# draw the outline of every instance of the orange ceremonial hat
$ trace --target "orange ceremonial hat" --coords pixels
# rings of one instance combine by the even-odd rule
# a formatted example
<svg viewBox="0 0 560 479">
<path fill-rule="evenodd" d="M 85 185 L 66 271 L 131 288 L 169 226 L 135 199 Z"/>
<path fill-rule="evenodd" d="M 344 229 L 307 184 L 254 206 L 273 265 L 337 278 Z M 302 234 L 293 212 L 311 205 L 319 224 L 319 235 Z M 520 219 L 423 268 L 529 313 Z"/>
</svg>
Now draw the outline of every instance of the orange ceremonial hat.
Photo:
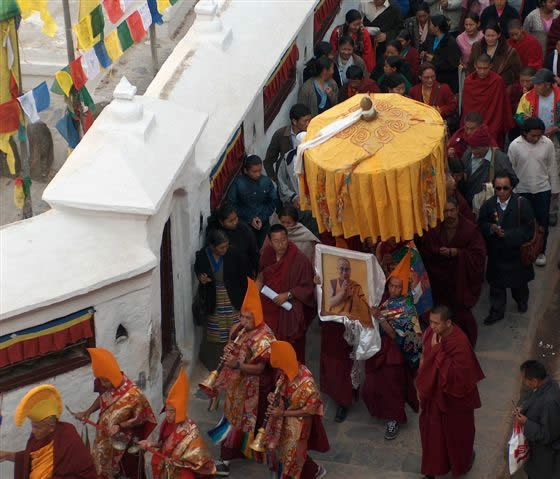
<svg viewBox="0 0 560 479">
<path fill-rule="evenodd" d="M 408 294 L 409 278 L 410 273 L 411 253 L 410 247 L 407 252 L 403 258 L 392 272 L 388 279 L 394 277 L 400 279 L 402 282 L 403 287 L 402 292 L 403 296 L 406 296 Z"/>
<path fill-rule="evenodd" d="M 35 422 L 39 422 L 51 416 L 61 417 L 62 411 L 62 400 L 59 391 L 53 385 L 42 385 L 32 389 L 23 397 L 18 406 L 15 413 L 15 424 L 21 427 L 26 417 Z"/>
<path fill-rule="evenodd" d="M 248 281 L 246 294 L 243 303 L 241 307 L 241 312 L 252 312 L 256 326 L 260 325 L 263 321 L 263 314 L 262 305 L 259 292 L 257 287 L 255 281 L 250 278 L 247 278 Z"/>
<path fill-rule="evenodd" d="M 291 382 L 297 376 L 299 366 L 296 353 L 291 344 L 285 341 L 274 341 L 271 345 L 271 350 L 270 363 L 272 367 L 280 369 L 286 374 Z"/>
<path fill-rule="evenodd" d="M 165 404 L 171 406 L 176 410 L 175 421 L 176 424 L 183 422 L 187 417 L 187 413 L 189 390 L 189 383 L 183 368 L 182 367 L 174 384 L 170 390 Z"/>
<path fill-rule="evenodd" d="M 113 354 L 109 351 L 103 348 L 87 348 L 92 360 L 92 370 L 95 377 L 98 378 L 106 379 L 111 382 L 114 388 L 117 388 L 121 383 L 123 379 L 123 376 L 119 366 Z"/>
</svg>

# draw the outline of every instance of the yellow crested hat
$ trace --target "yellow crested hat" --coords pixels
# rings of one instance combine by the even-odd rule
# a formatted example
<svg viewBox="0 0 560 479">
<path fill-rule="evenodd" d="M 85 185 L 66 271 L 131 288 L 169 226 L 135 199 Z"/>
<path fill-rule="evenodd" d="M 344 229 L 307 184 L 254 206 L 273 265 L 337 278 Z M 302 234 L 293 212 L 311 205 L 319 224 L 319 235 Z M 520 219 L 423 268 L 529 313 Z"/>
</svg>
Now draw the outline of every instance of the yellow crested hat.
<svg viewBox="0 0 560 479">
<path fill-rule="evenodd" d="M 87 348 L 87 350 L 90 355 L 92 362 L 92 367 L 93 375 L 97 378 L 101 378 L 109 380 L 115 389 L 122 383 L 123 376 L 118 363 L 111 352 L 103 348 Z"/>
<path fill-rule="evenodd" d="M 34 388 L 27 393 L 21 400 L 15 412 L 15 424 L 20 427 L 26 418 L 28 418 L 35 422 L 39 422 L 51 416 L 61 417 L 62 411 L 62 401 L 61 396 L 57 388 L 52 385 L 42 385 Z"/>
<path fill-rule="evenodd" d="M 189 383 L 183 368 L 182 367 L 174 384 L 170 390 L 165 404 L 171 406 L 175 409 L 175 423 L 182 423 L 187 417 L 187 413 L 189 390 Z"/>
<path fill-rule="evenodd" d="M 246 294 L 243 303 L 241 307 L 241 312 L 250 312 L 253 314 L 255 325 L 256 326 L 260 325 L 263 321 L 263 312 L 262 305 L 259 292 L 257 287 L 255 281 L 250 278 L 247 278 L 248 281 Z"/>
<path fill-rule="evenodd" d="M 299 365 L 296 353 L 291 344 L 285 341 L 273 341 L 271 345 L 270 363 L 272 367 L 280 369 L 286 374 L 291 382 L 297 376 Z"/>
</svg>

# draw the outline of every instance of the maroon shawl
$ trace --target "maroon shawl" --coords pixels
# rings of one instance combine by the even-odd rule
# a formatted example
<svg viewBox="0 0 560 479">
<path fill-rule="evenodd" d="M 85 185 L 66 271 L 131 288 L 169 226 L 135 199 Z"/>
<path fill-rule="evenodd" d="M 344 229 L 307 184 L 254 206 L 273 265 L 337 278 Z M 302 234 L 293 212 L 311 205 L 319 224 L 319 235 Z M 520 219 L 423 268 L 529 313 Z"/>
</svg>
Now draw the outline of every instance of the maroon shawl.
<svg viewBox="0 0 560 479">
<path fill-rule="evenodd" d="M 313 268 L 308 258 L 293 243 L 289 241 L 287 251 L 281 259 L 277 261 L 275 252 L 271 245 L 265 246 L 262 251 L 260 262 L 260 271 L 263 276 L 263 284 L 269 287 L 278 294 L 290 291 L 293 295 L 291 311 L 287 311 L 262 295 L 262 300 L 264 319 L 267 324 L 273 331 L 277 339 L 292 342 L 304 336 L 308 326 L 315 314 L 316 304 L 313 279 L 314 275 Z"/>
<path fill-rule="evenodd" d="M 481 291 L 484 275 L 486 255 L 486 249 L 484 240 L 476 224 L 460 216 L 455 236 L 451 241 L 447 240 L 444 225 L 440 224 L 436 227 L 426 232 L 422 240 L 420 252 L 429 276 L 435 301 L 441 302 L 448 298 L 454 304 L 448 304 L 452 306 L 459 305 L 469 307 L 473 307 L 478 301 Z M 457 256 L 449 258 L 439 255 L 440 247 L 457 248 L 458 252 Z M 454 289 L 450 289 L 450 285 L 454 285 Z"/>
<path fill-rule="evenodd" d="M 91 455 L 73 425 L 65 422 L 59 422 L 56 426 L 55 431 L 46 438 L 40 441 L 36 440 L 33 435 L 29 438 L 25 450 L 17 453 L 15 462 L 14 479 L 28 479 L 31 471 L 31 460 L 30 453 L 40 449 L 45 446 L 54 441 L 53 447 L 54 451 L 53 479 L 97 479 L 97 475 Z"/>
<path fill-rule="evenodd" d="M 423 345 L 423 359 L 417 375 L 416 385 L 422 408 L 426 409 L 428 403 L 434 401 L 440 411 L 465 410 L 480 408 L 481 404 L 477 386 L 478 382 L 485 378 L 475 354 L 467 337 L 459 327 L 454 326 L 450 335 L 442 338 L 440 343 L 432 347 L 431 343 L 433 334 L 432 328 L 428 328 L 424 336 Z"/>
</svg>

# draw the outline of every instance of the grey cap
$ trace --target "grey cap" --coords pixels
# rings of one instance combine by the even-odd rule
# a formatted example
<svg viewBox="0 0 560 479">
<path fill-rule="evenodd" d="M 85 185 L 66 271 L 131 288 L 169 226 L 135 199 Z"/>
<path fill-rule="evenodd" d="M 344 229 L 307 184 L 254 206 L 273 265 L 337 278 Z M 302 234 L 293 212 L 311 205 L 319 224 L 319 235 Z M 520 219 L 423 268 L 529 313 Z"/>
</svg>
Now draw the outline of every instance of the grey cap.
<svg viewBox="0 0 560 479">
<path fill-rule="evenodd" d="M 543 68 L 541 68 L 536 72 L 535 76 L 530 79 L 533 84 L 552 83 L 554 82 L 554 76 L 553 72 L 547 69 Z"/>
</svg>

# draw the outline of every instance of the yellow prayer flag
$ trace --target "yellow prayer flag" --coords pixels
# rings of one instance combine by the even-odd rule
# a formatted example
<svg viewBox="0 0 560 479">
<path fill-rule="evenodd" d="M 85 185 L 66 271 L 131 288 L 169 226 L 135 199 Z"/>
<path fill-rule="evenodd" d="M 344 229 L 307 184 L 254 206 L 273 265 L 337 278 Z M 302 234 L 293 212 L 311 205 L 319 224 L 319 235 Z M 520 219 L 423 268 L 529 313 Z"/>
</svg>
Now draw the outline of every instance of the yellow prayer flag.
<svg viewBox="0 0 560 479">
<path fill-rule="evenodd" d="M 9 141 L 11 136 L 15 133 L 5 133 L 0 135 L 0 150 L 6 154 L 6 159 L 9 171 L 13 176 L 15 173 L 15 158 L 13 150 L 11 145 Z"/>
<path fill-rule="evenodd" d="M 93 33 L 91 23 L 91 16 L 87 15 L 74 26 L 74 30 L 78 39 L 78 48 L 82 50 L 88 50 L 93 47 L 94 43 Z"/>
<path fill-rule="evenodd" d="M 12 99 L 10 87 L 12 75 L 17 84 L 19 80 L 19 50 L 15 47 L 17 44 L 16 37 L 15 18 L 0 22 L 0 104 L 4 104 Z M 13 60 L 11 70 L 9 66 L 10 59 L 13 54 Z"/>
<path fill-rule="evenodd" d="M 157 0 L 157 8 L 160 13 L 163 14 L 168 7 L 169 9 L 170 3 L 170 1 L 168 0 Z"/>
<path fill-rule="evenodd" d="M 56 23 L 48 11 L 48 0 L 17 0 L 23 18 L 25 19 L 29 17 L 32 13 L 36 11 L 40 13 L 40 17 L 43 22 L 43 27 L 42 32 L 53 38 L 58 29 Z"/>
<path fill-rule="evenodd" d="M 55 77 L 60 87 L 67 97 L 68 96 L 73 85 L 73 81 L 71 75 L 67 72 L 62 70 L 55 73 Z"/>
<path fill-rule="evenodd" d="M 99 5 L 100 1 L 101 0 L 80 0 L 79 12 L 79 16 L 78 18 L 80 22 L 83 18 L 88 16 L 91 12 L 94 9 Z"/>
<path fill-rule="evenodd" d="M 109 56 L 113 62 L 117 60 L 121 56 L 123 52 L 120 43 L 117 33 L 117 30 L 113 30 L 105 39 L 105 44 L 107 52 Z"/>
</svg>

